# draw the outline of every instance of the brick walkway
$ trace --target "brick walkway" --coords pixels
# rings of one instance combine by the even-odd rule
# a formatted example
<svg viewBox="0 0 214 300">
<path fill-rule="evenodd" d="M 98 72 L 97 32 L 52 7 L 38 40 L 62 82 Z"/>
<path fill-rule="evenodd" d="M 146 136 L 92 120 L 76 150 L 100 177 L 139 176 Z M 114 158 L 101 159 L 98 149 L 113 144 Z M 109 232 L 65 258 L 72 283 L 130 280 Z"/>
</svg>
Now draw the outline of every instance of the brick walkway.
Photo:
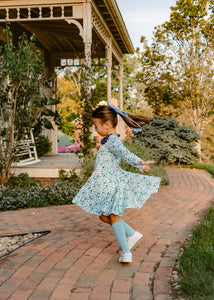
<svg viewBox="0 0 214 300">
<path fill-rule="evenodd" d="M 170 281 L 172 268 L 179 251 L 179 247 L 186 238 L 191 229 L 210 207 L 214 198 L 214 181 L 209 174 L 204 171 L 174 168 L 169 168 L 168 173 L 170 181 L 170 185 L 166 187 L 161 187 L 159 193 L 152 196 L 141 210 L 127 210 L 124 219 L 134 227 L 143 233 L 144 237 L 133 251 L 133 264 L 121 265 L 118 261 L 120 254 L 120 249 L 110 226 L 100 222 L 96 216 L 89 215 L 79 208 L 73 205 L 67 206 L 29 209 L 0 213 L 0 235 L 31 232 L 36 231 L 51 230 L 51 233 L 20 248 L 8 256 L 0 259 L 0 300 L 23 300 L 27 299 L 34 300 L 84 300 L 88 299 L 93 300 L 145 300 L 149 299 L 162 300 L 171 299 L 170 292 Z"/>
</svg>

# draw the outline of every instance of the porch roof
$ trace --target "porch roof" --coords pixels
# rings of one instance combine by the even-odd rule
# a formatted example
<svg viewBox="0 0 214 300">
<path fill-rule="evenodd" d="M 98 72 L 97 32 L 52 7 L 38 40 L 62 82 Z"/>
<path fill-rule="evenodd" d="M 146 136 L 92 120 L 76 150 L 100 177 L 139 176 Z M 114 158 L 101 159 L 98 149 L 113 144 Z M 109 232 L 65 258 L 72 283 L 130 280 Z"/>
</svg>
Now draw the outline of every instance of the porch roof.
<svg viewBox="0 0 214 300">
<path fill-rule="evenodd" d="M 49 0 L 17 0 L 19 1 L 10 0 L 6 1 L 0 1 L 0 25 L 6 21 L 11 22 L 13 31 L 18 37 L 24 29 L 30 33 L 35 33 L 41 48 L 54 56 L 54 64 L 58 64 L 60 58 L 79 58 L 84 57 L 84 45 L 82 37 L 80 35 L 80 29 L 77 25 L 83 26 L 84 18 L 84 9 L 82 9 L 85 3 L 91 3 L 92 13 L 92 50 L 91 57 L 103 58 L 105 56 L 106 36 L 112 36 L 113 58 L 118 63 L 118 58 L 125 54 L 130 54 L 134 53 L 134 48 L 118 6 L 116 0 L 57 0 L 53 1 Z"/>
<path fill-rule="evenodd" d="M 124 21 L 118 6 L 116 0 L 97 0 L 93 1 L 95 2 L 105 21 L 112 33 L 112 34 L 120 47 L 123 54 L 130 54 L 134 53 L 134 48 L 128 32 Z"/>
</svg>

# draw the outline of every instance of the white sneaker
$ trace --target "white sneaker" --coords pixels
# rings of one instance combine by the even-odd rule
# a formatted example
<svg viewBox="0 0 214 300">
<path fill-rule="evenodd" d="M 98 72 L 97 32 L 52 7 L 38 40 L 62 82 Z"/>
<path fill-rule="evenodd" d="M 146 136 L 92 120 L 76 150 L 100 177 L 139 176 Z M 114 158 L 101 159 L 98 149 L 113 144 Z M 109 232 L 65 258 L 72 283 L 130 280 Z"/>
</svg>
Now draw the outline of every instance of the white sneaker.
<svg viewBox="0 0 214 300">
<path fill-rule="evenodd" d="M 124 263 L 131 263 L 132 261 L 132 253 L 122 253 L 120 259 L 119 257 L 119 262 Z"/>
<path fill-rule="evenodd" d="M 132 249 L 137 242 L 143 237 L 143 234 L 139 233 L 141 232 L 136 231 L 135 232 L 132 236 L 128 237 L 127 238 L 127 242 L 130 250 L 131 249 Z"/>
</svg>

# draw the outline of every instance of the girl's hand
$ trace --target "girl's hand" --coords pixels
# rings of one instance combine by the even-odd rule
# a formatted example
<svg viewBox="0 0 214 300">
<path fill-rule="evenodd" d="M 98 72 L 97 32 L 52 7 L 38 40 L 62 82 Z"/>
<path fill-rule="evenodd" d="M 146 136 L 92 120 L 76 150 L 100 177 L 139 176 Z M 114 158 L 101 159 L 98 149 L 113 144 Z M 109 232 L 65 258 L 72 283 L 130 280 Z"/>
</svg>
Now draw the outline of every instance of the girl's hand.
<svg viewBox="0 0 214 300">
<path fill-rule="evenodd" d="M 142 165 L 144 165 L 144 167 L 142 171 L 142 174 L 144 170 L 146 172 L 150 171 L 150 166 L 148 165 L 153 164 L 154 164 L 154 161 L 140 161 L 139 163 Z"/>
</svg>

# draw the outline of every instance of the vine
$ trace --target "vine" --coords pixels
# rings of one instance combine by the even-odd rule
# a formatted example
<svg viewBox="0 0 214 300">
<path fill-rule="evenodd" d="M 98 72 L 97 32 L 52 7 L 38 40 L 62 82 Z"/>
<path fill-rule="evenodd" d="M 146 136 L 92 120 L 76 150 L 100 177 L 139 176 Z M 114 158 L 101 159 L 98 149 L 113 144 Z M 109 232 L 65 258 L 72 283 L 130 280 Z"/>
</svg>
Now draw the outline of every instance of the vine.
<svg viewBox="0 0 214 300">
<path fill-rule="evenodd" d="M 96 140 L 92 138 L 92 131 L 91 129 L 92 125 L 91 116 L 94 108 L 98 103 L 100 101 L 99 96 L 97 92 L 97 88 L 91 89 L 91 91 L 90 95 L 86 93 L 84 77 L 84 73 L 83 75 L 81 87 L 80 107 L 79 122 L 79 126 L 76 128 L 80 130 L 79 141 L 80 139 L 80 148 L 78 152 L 79 156 L 83 156 L 84 157 L 90 154 L 91 150 L 96 146 Z"/>
</svg>

